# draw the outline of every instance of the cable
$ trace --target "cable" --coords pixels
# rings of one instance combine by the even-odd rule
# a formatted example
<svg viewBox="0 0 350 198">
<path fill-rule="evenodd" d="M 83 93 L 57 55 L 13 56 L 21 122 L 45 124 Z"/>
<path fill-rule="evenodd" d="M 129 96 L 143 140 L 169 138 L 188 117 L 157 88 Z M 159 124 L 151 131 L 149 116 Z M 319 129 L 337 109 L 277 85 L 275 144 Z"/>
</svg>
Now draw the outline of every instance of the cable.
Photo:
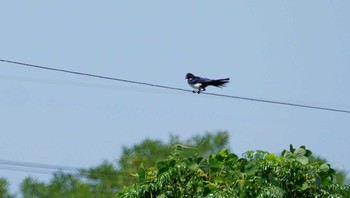
<svg viewBox="0 0 350 198">
<path fill-rule="evenodd" d="M 57 178 L 69 176 L 78 181 L 85 185 L 86 184 L 94 186 L 98 182 L 105 182 L 107 181 L 115 183 L 121 183 L 117 181 L 125 179 L 130 179 L 131 175 L 129 174 L 124 174 L 123 172 L 113 168 L 114 169 L 110 171 L 102 170 L 104 172 L 99 172 L 99 167 L 92 169 L 86 169 L 68 166 L 55 165 L 41 164 L 28 162 L 4 160 L 0 159 L 0 170 L 9 171 L 40 174 L 50 175 L 54 177 L 59 177 Z M 119 186 L 115 186 L 107 191 L 114 190 L 120 188 Z M 52 179 L 49 183 L 45 183 L 45 185 L 50 186 L 53 180 Z M 27 175 L 26 178 L 32 177 Z M 24 179 L 21 183 L 23 184 Z"/>
<path fill-rule="evenodd" d="M 192 90 L 184 89 L 180 88 L 161 85 L 149 83 L 123 79 L 92 74 L 74 71 L 54 68 L 53 67 L 49 67 L 31 64 L 19 62 L 8 60 L 0 59 L 1 62 L 25 66 L 35 68 L 49 70 L 53 71 L 73 74 L 78 75 L 86 76 L 103 79 L 110 80 L 118 81 L 122 82 L 135 84 L 154 87 L 172 90 L 188 92 L 192 92 Z M 294 103 L 291 103 L 276 101 L 259 99 L 244 97 L 229 95 L 212 93 L 206 92 L 202 92 L 202 94 L 220 97 L 222 97 L 234 99 L 246 100 L 250 101 L 266 103 L 282 105 L 297 107 L 304 108 L 315 109 L 320 110 L 337 112 L 342 113 L 350 113 L 350 110 L 346 110 L 330 108 L 317 106 L 306 105 Z"/>
<path fill-rule="evenodd" d="M 56 170 L 73 171 L 79 171 L 80 169 L 81 168 L 66 166 L 62 166 L 54 165 L 42 164 L 26 162 L 16 161 L 4 160 L 0 159 L 0 165 L 15 166 L 19 167 L 36 168 L 41 169 Z"/>
<path fill-rule="evenodd" d="M 0 166 L 0 170 L 11 171 L 17 172 L 32 173 L 43 174 L 52 175 L 53 173 L 53 171 L 46 170 L 34 169 L 28 169 L 21 167 L 6 167 Z"/>
<path fill-rule="evenodd" d="M 115 175 L 112 171 L 109 175 L 109 173 L 94 172 L 96 173 L 90 173 L 88 172 L 92 169 L 87 169 L 69 166 L 53 165 L 45 164 L 33 163 L 29 162 L 17 161 L 6 160 L 0 159 L 0 170 L 14 171 L 19 172 L 33 173 L 44 174 L 52 174 L 58 171 L 61 172 L 73 174 L 89 176 L 91 174 L 99 175 L 100 176 L 109 177 L 113 179 Z"/>
<path fill-rule="evenodd" d="M 5 60 L 0 59 L 0 61 L 9 63 L 14 64 L 37 68 L 42 69 L 60 72 L 73 74 L 78 75 L 86 76 L 103 79 L 110 80 L 118 81 L 128 83 L 143 85 L 161 88 L 175 90 L 188 92 L 192 92 L 193 91 L 189 90 L 178 88 L 167 86 L 160 85 L 149 83 L 141 82 L 130 80 L 121 79 L 119 78 L 109 77 L 98 75 L 80 72 L 72 71 L 68 70 L 60 69 L 49 67 L 36 65 L 18 62 L 13 61 Z"/>
<path fill-rule="evenodd" d="M 291 106 L 305 108 L 316 109 L 321 110 L 338 112 L 345 113 L 350 113 L 350 111 L 346 110 L 336 109 L 323 107 L 306 105 L 300 104 L 283 102 L 268 100 L 259 99 L 244 97 L 235 96 L 220 94 L 210 93 L 206 92 L 202 92 L 202 94 L 217 96 L 229 98 L 239 99 L 244 100 L 248 100 L 257 102 L 261 102 L 275 104 Z"/>
</svg>

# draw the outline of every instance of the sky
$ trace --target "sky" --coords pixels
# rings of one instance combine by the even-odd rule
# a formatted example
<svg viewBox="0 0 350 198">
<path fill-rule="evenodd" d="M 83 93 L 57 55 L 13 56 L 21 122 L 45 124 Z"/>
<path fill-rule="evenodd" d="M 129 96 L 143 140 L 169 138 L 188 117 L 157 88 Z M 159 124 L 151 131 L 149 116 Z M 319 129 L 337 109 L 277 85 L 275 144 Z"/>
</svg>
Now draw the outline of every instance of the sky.
<svg viewBox="0 0 350 198">
<path fill-rule="evenodd" d="M 350 1 L 215 1 L 100 1 L 64 1 L 3 1 L 0 15 L 0 59 L 15 61 L 124 79 L 190 89 L 184 78 L 187 72 L 209 78 L 221 78 L 230 77 L 230 84 L 222 89 L 208 87 L 206 92 L 350 110 L 350 25 Z M 7 160 L 88 168 L 100 165 L 104 159 L 114 162 L 120 157 L 123 146 L 132 146 L 147 138 L 167 141 L 170 135 L 179 135 L 182 140 L 196 135 L 225 130 L 229 132 L 231 151 L 240 155 L 247 150 L 263 150 L 278 153 L 292 144 L 296 147 L 304 145 L 314 153 L 327 159 L 333 167 L 350 171 L 350 160 L 348 156 L 350 149 L 350 114 L 285 106 L 176 91 L 36 69 L 0 62 L 0 159 Z M 0 165 L 0 176 L 9 179 L 12 192 L 18 192 L 21 181 L 29 175 L 42 181 L 49 181 L 50 175 L 5 170 L 4 165 Z"/>
</svg>

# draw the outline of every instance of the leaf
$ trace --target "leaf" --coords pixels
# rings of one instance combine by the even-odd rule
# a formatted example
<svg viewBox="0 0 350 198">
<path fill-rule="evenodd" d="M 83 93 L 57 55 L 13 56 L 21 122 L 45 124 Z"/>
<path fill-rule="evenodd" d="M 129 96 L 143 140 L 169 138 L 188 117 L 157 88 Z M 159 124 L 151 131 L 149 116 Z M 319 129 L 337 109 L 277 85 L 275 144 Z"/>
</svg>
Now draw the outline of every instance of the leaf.
<svg viewBox="0 0 350 198">
<path fill-rule="evenodd" d="M 230 162 L 234 162 L 238 160 L 238 156 L 232 153 L 230 153 L 227 158 L 226 160 Z"/>
<path fill-rule="evenodd" d="M 246 166 L 245 170 L 246 168 L 245 173 L 248 175 L 246 176 L 251 176 L 255 174 L 258 170 L 259 167 L 254 163 L 250 163 Z"/>
<path fill-rule="evenodd" d="M 221 156 L 226 157 L 228 156 L 229 152 L 228 153 L 228 148 L 223 148 L 219 153 Z"/>
<path fill-rule="evenodd" d="M 275 186 L 279 186 L 279 182 L 277 180 L 273 175 L 269 174 L 268 177 L 270 182 Z"/>
<path fill-rule="evenodd" d="M 139 182 L 143 183 L 144 181 L 145 183 L 146 177 L 146 170 L 143 166 L 142 164 L 138 170 L 138 174 Z"/>
<path fill-rule="evenodd" d="M 320 166 L 320 170 L 323 172 L 328 172 L 328 171 L 330 168 L 331 167 L 327 164 L 323 164 Z"/>
<path fill-rule="evenodd" d="M 292 159 L 293 158 L 293 154 L 289 151 L 285 151 L 283 155 L 284 158 L 288 160 L 288 159 Z"/>
<path fill-rule="evenodd" d="M 308 158 L 304 155 L 306 154 L 306 150 L 305 149 L 300 147 L 301 148 L 299 148 L 294 151 L 294 155 L 296 158 L 296 160 L 304 165 L 308 164 Z"/>
<path fill-rule="evenodd" d="M 301 156 L 305 156 L 306 152 L 305 149 L 301 148 L 299 148 L 294 151 L 294 156 L 298 157 Z"/>
<path fill-rule="evenodd" d="M 220 168 L 222 166 L 222 162 L 221 162 L 214 158 L 209 158 L 209 161 L 208 161 L 210 168 Z"/>
<path fill-rule="evenodd" d="M 159 162 L 158 162 L 156 166 L 157 166 L 158 172 L 158 174 L 161 174 L 169 169 L 168 164 L 167 165 L 166 161 L 161 161 Z"/>
<path fill-rule="evenodd" d="M 190 170 L 195 171 L 199 169 L 199 165 L 195 163 L 192 163 L 189 167 Z"/>
<path fill-rule="evenodd" d="M 309 185 L 305 182 L 304 182 L 301 188 L 302 191 L 303 189 L 303 191 L 309 188 Z"/>
<path fill-rule="evenodd" d="M 304 156 L 298 156 L 296 159 L 297 161 L 304 165 L 308 164 L 308 158 Z"/>
<path fill-rule="evenodd" d="M 292 144 L 290 144 L 290 152 L 294 152 L 296 150 L 294 149 Z"/>
<path fill-rule="evenodd" d="M 272 153 L 270 153 L 265 156 L 265 160 L 269 161 L 273 161 L 276 160 L 276 155 Z"/>
</svg>

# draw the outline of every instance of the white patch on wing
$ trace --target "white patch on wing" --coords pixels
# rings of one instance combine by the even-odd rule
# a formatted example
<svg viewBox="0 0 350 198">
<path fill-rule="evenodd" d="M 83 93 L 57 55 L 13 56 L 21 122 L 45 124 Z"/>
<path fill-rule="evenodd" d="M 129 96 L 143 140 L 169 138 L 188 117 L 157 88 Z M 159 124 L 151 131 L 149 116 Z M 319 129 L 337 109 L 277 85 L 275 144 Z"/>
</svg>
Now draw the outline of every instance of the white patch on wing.
<svg viewBox="0 0 350 198">
<path fill-rule="evenodd" d="M 199 89 L 202 84 L 201 83 L 197 83 L 195 84 L 191 84 L 190 86 L 195 89 Z"/>
</svg>

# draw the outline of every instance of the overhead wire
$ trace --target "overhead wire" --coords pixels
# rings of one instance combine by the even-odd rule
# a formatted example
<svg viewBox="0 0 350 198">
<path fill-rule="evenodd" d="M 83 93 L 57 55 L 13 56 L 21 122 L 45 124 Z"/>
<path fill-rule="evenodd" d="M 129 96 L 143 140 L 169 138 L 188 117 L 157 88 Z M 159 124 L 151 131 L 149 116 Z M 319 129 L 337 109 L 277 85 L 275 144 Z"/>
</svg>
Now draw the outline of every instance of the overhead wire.
<svg viewBox="0 0 350 198">
<path fill-rule="evenodd" d="M 81 169 L 74 167 L 66 166 L 52 165 L 35 163 L 19 161 L 15 161 L 7 160 L 0 159 L 0 170 L 14 171 L 19 172 L 33 173 L 44 174 L 52 174 L 55 172 L 59 171 L 69 173 L 76 173 Z"/>
<path fill-rule="evenodd" d="M 100 176 L 109 177 L 114 178 L 112 177 L 116 176 L 114 172 L 109 173 L 105 172 L 89 172 L 94 169 L 88 168 L 81 168 L 69 166 L 56 165 L 50 164 L 44 164 L 28 162 L 19 161 L 15 161 L 0 159 L 0 170 L 31 173 L 46 174 L 53 174 L 59 172 L 67 173 L 72 174 L 89 176 L 89 174 L 99 175 Z"/>
<path fill-rule="evenodd" d="M 22 167 L 3 166 L 0 166 L 0 170 L 11 171 L 18 172 L 31 173 L 42 174 L 51 175 L 55 172 L 53 170 L 49 170 L 35 169 L 30 169 Z"/>
<path fill-rule="evenodd" d="M 26 63 L 14 61 L 2 59 L 0 59 L 1 62 L 19 65 L 40 69 L 66 73 L 77 75 L 85 76 L 102 79 L 109 80 L 117 81 L 121 82 L 141 85 L 172 90 L 187 92 L 192 92 L 192 90 L 185 89 L 181 88 L 162 85 L 150 83 L 131 80 L 129 80 L 118 78 L 99 75 L 81 72 L 63 69 L 59 69 L 57 68 L 38 65 Z M 259 99 L 255 98 L 245 97 L 230 95 L 221 94 L 206 92 L 202 92 L 202 94 L 220 97 L 235 99 L 251 101 L 256 102 L 267 103 L 281 105 L 297 107 L 304 108 L 321 110 L 326 111 L 330 111 L 342 113 L 350 113 L 350 110 L 339 109 L 317 106 L 300 104 L 269 100 Z"/>
<path fill-rule="evenodd" d="M 236 99 L 247 100 L 257 102 L 261 102 L 274 104 L 290 106 L 305 108 L 322 110 L 329 111 L 339 112 L 344 113 L 350 113 L 350 111 L 346 110 L 330 108 L 324 107 L 307 105 L 292 103 L 276 101 L 259 99 L 246 97 L 235 96 L 222 94 L 210 93 L 206 92 L 202 92 L 202 93 L 207 95 L 218 96 L 223 97 Z"/>
<path fill-rule="evenodd" d="M 36 68 L 48 70 L 59 72 L 68 73 L 78 75 L 86 76 L 103 79 L 107 80 L 111 80 L 118 81 L 122 82 L 135 84 L 148 86 L 161 88 L 175 90 L 181 91 L 192 92 L 191 90 L 181 89 L 183 88 L 178 88 L 167 86 L 149 83 L 136 81 L 123 79 L 120 78 L 110 77 L 99 75 L 87 73 L 80 72 L 62 69 L 59 69 L 51 67 L 42 66 L 25 63 L 7 60 L 0 59 L 1 62 L 5 62 L 24 66 Z"/>
<path fill-rule="evenodd" d="M 82 182 L 89 182 L 89 178 L 93 185 L 97 180 L 98 180 L 103 178 L 104 182 L 107 180 L 113 182 L 118 180 L 115 179 L 124 177 L 127 175 L 129 176 L 130 174 L 122 174 L 122 172 L 117 174 L 114 172 L 118 170 L 113 170 L 109 173 L 110 172 L 97 172 L 92 169 L 86 169 L 74 167 L 57 165 L 52 165 L 27 162 L 20 161 L 0 160 L 0 170 L 26 173 L 37 174 L 52 175 L 60 177 L 61 176 L 68 176 L 66 175 L 72 176 Z"/>
<path fill-rule="evenodd" d="M 59 170 L 70 171 L 74 172 L 75 171 L 79 171 L 80 169 L 80 168 L 68 166 L 50 165 L 46 164 L 32 163 L 28 162 L 16 161 L 6 160 L 0 159 L 0 165 L 13 166 L 19 167 L 34 168 L 50 170 Z"/>
</svg>

